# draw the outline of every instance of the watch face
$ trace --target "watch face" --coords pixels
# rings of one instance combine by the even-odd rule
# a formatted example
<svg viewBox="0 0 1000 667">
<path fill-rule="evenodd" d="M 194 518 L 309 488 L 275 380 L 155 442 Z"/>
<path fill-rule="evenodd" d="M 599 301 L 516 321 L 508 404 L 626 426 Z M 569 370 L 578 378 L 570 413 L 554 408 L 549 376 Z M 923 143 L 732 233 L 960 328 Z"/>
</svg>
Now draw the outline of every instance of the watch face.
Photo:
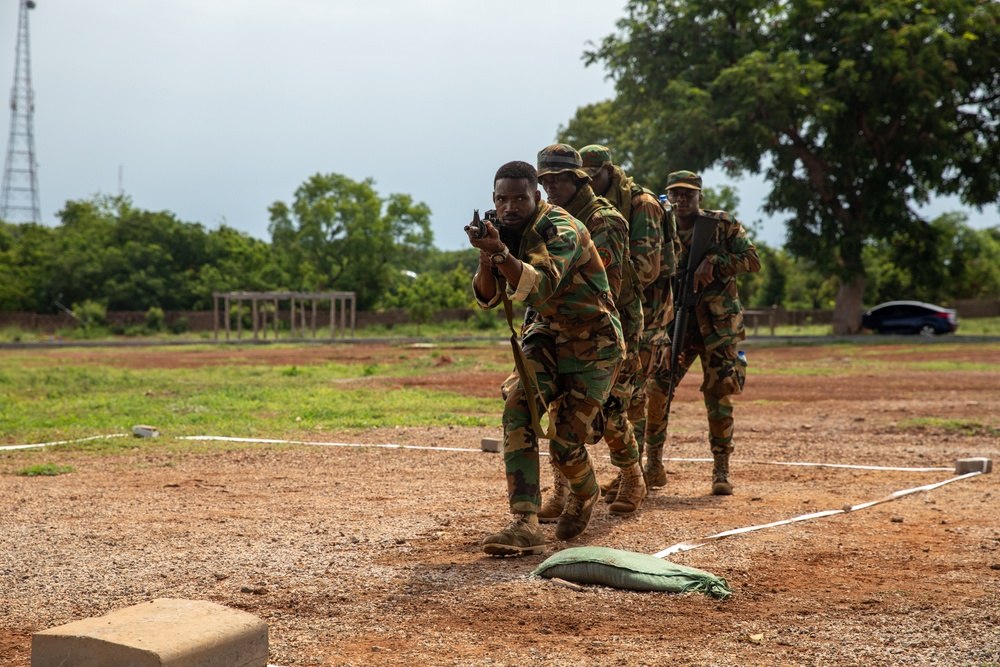
<svg viewBox="0 0 1000 667">
<path fill-rule="evenodd" d="M 491 261 L 495 264 L 500 264 L 506 262 L 507 253 L 503 252 L 499 252 L 491 254 Z"/>
</svg>

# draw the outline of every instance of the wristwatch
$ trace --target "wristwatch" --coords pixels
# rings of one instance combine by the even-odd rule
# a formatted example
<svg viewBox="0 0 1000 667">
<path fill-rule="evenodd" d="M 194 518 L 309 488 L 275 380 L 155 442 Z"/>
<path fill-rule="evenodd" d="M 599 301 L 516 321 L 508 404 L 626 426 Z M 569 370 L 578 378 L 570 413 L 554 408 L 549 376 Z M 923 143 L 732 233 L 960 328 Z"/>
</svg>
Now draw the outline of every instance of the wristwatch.
<svg viewBox="0 0 1000 667">
<path fill-rule="evenodd" d="M 499 251 L 490 255 L 490 259 L 493 265 L 497 265 L 505 263 L 510 254 L 509 249 L 505 246 L 503 246 L 501 251 Z"/>
</svg>

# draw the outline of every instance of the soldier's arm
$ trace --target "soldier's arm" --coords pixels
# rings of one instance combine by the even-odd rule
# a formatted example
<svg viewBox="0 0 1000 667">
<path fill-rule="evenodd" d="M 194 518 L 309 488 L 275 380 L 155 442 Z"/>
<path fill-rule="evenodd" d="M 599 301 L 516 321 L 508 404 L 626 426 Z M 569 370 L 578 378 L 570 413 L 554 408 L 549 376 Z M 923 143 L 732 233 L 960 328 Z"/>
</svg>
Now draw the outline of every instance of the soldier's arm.
<svg viewBox="0 0 1000 667">
<path fill-rule="evenodd" d="M 626 255 L 625 249 L 628 242 L 628 235 L 627 224 L 623 218 L 604 215 L 596 212 L 588 228 L 593 230 L 591 235 L 605 268 L 612 297 L 618 303 L 620 295 L 622 280 L 622 265 Z"/>
<path fill-rule="evenodd" d="M 664 242 L 662 229 L 665 213 L 662 206 L 650 195 L 645 193 L 640 197 L 633 198 L 631 218 L 629 222 L 629 237 L 630 259 L 641 283 L 644 288 L 653 282 L 660 274 L 662 260 L 661 255 L 662 246 Z"/>
<path fill-rule="evenodd" d="M 706 258 L 720 275 L 731 277 L 741 273 L 756 273 L 761 267 L 760 260 L 755 247 L 746 234 L 745 230 L 738 220 L 730 219 L 722 224 L 726 224 L 725 235 L 722 247 L 719 252 Z"/>
</svg>

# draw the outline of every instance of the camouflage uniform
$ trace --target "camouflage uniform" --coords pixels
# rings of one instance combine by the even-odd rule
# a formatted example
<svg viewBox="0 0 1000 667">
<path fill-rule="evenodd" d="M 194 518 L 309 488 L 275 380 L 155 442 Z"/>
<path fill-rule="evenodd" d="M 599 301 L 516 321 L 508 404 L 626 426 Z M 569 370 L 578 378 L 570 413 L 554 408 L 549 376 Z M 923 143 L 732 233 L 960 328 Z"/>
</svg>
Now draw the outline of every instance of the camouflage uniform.
<svg viewBox="0 0 1000 667">
<path fill-rule="evenodd" d="M 638 353 L 628 356 L 621 372 L 623 380 L 631 382 L 632 389 L 627 405 L 627 417 L 633 427 L 637 450 L 640 460 L 644 449 L 647 391 L 656 389 L 655 385 L 647 386 L 647 375 L 653 344 L 669 343 L 665 333 L 666 324 L 672 319 L 672 300 L 671 279 L 676 269 L 677 238 L 675 221 L 651 191 L 638 185 L 619 166 L 612 166 L 613 174 L 605 196 L 629 220 L 629 248 L 631 261 L 643 288 L 642 300 L 643 328 Z M 611 150 L 604 146 L 595 144 L 580 149 L 585 171 L 592 176 L 612 163 Z"/>
<path fill-rule="evenodd" d="M 676 376 L 675 387 L 684 376 L 696 357 L 700 357 L 703 374 L 702 391 L 708 415 L 710 448 L 717 461 L 724 459 L 728 470 L 728 457 L 732 450 L 733 424 L 731 395 L 741 393 L 746 373 L 745 363 L 738 359 L 736 344 L 746 337 L 736 279 L 737 274 L 758 271 L 761 265 L 756 250 L 739 221 L 723 211 L 699 210 L 699 215 L 717 219 L 714 235 L 704 255 L 714 267 L 712 282 L 703 288 L 700 303 L 695 307 L 683 349 L 684 361 Z M 658 369 L 651 380 L 660 390 L 649 397 L 646 445 L 649 451 L 662 451 L 669 417 L 665 412 L 668 384 L 668 369 Z M 678 267 L 686 267 L 694 229 L 678 230 L 678 238 L 682 249 L 677 261 Z M 700 187 L 701 179 L 691 172 L 674 172 L 669 179 L 689 179 Z M 668 328 L 671 339 L 675 339 L 672 319 Z"/>
<path fill-rule="evenodd" d="M 624 350 L 621 326 L 609 290 L 607 275 L 588 230 L 564 210 L 539 201 L 534 217 L 524 228 L 514 255 L 525 264 L 518 286 L 505 286 L 498 280 L 498 289 L 505 289 L 509 299 L 525 303 L 533 314 L 520 333 L 525 361 L 535 371 L 540 414 L 547 404 L 556 435 L 550 442 L 550 453 L 555 464 L 567 479 L 574 495 L 590 498 L 598 488 L 585 444 L 599 440 L 603 431 L 602 407 L 609 395 L 613 376 Z M 540 502 L 538 435 L 533 428 L 523 383 L 519 378 L 507 392 L 503 414 L 505 465 L 511 513 L 538 513 Z M 499 292 L 486 303 L 476 296 L 481 308 L 493 308 L 502 301 Z"/>
</svg>

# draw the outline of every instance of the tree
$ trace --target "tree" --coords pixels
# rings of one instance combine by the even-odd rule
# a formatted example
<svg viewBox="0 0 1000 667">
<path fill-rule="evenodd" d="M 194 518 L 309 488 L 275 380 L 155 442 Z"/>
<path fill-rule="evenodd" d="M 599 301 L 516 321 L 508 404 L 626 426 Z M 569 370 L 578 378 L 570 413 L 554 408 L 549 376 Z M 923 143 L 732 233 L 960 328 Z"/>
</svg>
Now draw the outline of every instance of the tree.
<svg viewBox="0 0 1000 667">
<path fill-rule="evenodd" d="M 772 187 L 765 203 L 766 213 L 788 213 L 788 251 L 838 279 L 833 332 L 857 332 L 865 283 L 863 249 L 869 241 L 889 241 L 917 252 L 931 230 L 912 205 L 926 203 L 932 194 L 957 194 L 967 205 L 980 206 L 997 201 L 1000 191 L 1000 48 L 1000 3 L 983 0 L 943 0 L 931 3 L 914 0 L 734 0 L 630 0 L 615 33 L 586 55 L 588 63 L 604 63 L 616 84 L 616 99 L 580 109 L 560 137 L 574 144 L 602 140 L 617 148 L 619 158 L 642 183 L 663 183 L 669 171 L 721 166 L 731 175 L 764 172 Z"/>
<path fill-rule="evenodd" d="M 419 269 L 419 260 L 431 247 L 433 236 L 429 226 L 430 210 L 425 203 L 415 203 L 409 195 L 393 194 L 384 199 L 376 193 L 372 178 L 357 182 L 338 174 L 315 174 L 298 188 L 291 206 L 279 201 L 270 206 L 272 245 L 295 289 L 310 290 L 340 290 L 356 292 L 358 308 L 372 308 L 388 287 L 397 271 Z"/>
</svg>

